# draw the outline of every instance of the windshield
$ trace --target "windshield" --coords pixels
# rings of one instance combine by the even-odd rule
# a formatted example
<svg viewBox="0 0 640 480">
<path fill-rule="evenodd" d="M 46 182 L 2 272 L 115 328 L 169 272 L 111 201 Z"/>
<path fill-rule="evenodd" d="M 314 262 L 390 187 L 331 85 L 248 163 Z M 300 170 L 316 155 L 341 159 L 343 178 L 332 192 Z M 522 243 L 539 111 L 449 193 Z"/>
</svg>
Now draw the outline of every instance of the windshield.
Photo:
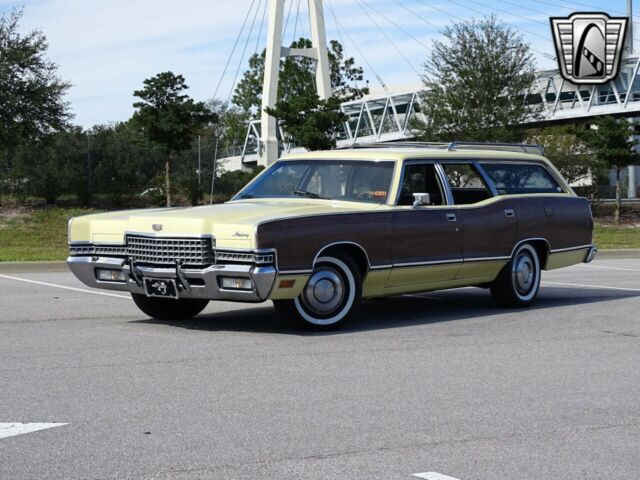
<svg viewBox="0 0 640 480">
<path fill-rule="evenodd" d="M 265 172 L 254 182 L 241 191 L 234 199 L 265 198 L 289 198 L 298 197 L 362 202 L 382 204 L 386 203 L 390 190 L 394 167 L 394 161 L 295 160 L 277 162 Z"/>
</svg>

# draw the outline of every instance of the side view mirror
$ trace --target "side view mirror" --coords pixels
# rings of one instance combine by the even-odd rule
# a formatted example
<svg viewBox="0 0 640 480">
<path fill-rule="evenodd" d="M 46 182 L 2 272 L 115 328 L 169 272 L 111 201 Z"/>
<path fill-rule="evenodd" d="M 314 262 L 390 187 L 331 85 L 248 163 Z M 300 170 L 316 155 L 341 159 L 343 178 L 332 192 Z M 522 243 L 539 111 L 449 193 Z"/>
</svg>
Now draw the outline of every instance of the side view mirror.
<svg viewBox="0 0 640 480">
<path fill-rule="evenodd" d="M 428 193 L 413 193 L 413 194 L 414 199 L 413 208 L 421 207 L 419 206 L 429 205 L 431 204 L 430 199 L 430 194 Z"/>
</svg>

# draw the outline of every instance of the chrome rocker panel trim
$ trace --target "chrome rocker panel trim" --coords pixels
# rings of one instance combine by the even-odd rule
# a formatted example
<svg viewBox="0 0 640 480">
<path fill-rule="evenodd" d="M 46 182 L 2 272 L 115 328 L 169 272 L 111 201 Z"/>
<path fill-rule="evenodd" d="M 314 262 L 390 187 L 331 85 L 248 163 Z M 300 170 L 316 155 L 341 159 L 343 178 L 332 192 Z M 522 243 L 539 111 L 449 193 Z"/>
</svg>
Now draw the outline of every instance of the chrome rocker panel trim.
<svg viewBox="0 0 640 480">
<path fill-rule="evenodd" d="M 257 303 L 267 300 L 275 283 L 277 271 L 273 266 L 265 267 L 250 265 L 213 265 L 204 269 L 181 269 L 181 275 L 177 275 L 175 268 L 155 268 L 135 265 L 135 276 L 139 277 L 168 278 L 175 279 L 181 285 L 179 298 L 218 300 Z M 123 265 L 125 259 L 108 257 L 73 256 L 67 258 L 67 264 L 76 277 L 86 285 L 92 288 L 130 292 L 137 294 L 145 294 L 144 288 L 137 283 L 133 276 L 129 265 Z M 231 290 L 220 288 L 218 281 L 219 276 L 227 276 L 247 278 L 251 279 L 252 290 Z M 110 282 L 97 280 L 95 272 L 95 268 L 118 269 L 124 271 L 127 278 L 126 282 Z M 183 277 L 190 285 L 183 285 L 183 279 L 178 277 Z M 195 284 L 189 280 L 196 280 Z"/>
</svg>

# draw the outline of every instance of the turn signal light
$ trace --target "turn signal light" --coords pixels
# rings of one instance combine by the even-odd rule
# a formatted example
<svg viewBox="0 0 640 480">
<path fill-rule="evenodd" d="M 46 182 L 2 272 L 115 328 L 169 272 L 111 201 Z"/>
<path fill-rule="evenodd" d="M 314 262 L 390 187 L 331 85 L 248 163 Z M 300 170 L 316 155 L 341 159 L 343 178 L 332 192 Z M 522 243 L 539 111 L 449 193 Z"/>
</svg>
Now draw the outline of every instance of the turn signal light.
<svg viewBox="0 0 640 480">
<path fill-rule="evenodd" d="M 96 275 L 97 279 L 101 281 L 114 282 L 122 282 L 122 283 L 126 282 L 126 278 L 124 273 L 122 270 L 100 269 L 96 269 Z"/>
<path fill-rule="evenodd" d="M 252 285 L 250 278 L 229 277 L 219 277 L 220 287 L 224 289 L 235 290 L 252 290 Z"/>
<path fill-rule="evenodd" d="M 281 280 L 279 284 L 279 288 L 284 289 L 286 289 L 293 288 L 295 284 L 295 280 Z"/>
</svg>

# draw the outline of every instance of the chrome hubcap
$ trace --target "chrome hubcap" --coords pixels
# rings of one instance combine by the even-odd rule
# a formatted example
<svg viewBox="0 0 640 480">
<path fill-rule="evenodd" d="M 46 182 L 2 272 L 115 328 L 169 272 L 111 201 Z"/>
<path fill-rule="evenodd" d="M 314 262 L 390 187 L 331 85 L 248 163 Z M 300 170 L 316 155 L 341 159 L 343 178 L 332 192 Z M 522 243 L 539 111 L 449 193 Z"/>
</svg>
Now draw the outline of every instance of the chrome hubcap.
<svg viewBox="0 0 640 480">
<path fill-rule="evenodd" d="M 306 286 L 301 297 L 302 302 L 305 307 L 316 314 L 323 315 L 328 315 L 334 312 L 341 305 L 345 292 L 345 286 L 341 276 L 333 269 L 329 267 L 323 267 L 313 273 Z"/>
<path fill-rule="evenodd" d="M 534 283 L 535 277 L 534 279 L 535 269 L 533 259 L 527 254 L 521 254 L 515 261 L 513 271 L 513 278 L 514 284 L 519 293 L 526 294 L 530 291 Z"/>
</svg>

